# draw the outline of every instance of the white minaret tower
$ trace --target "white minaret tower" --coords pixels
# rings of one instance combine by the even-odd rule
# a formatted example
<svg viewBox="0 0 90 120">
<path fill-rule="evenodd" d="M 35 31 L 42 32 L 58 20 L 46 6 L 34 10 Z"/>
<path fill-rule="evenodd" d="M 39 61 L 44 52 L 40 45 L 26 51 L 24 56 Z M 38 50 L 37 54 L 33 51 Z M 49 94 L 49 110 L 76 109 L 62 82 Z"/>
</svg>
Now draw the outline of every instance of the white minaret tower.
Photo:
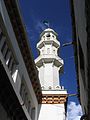
<svg viewBox="0 0 90 120">
<path fill-rule="evenodd" d="M 59 72 L 61 73 L 63 71 L 63 67 L 64 63 L 62 59 L 58 56 L 58 50 L 60 46 L 60 44 L 57 38 L 57 33 L 52 29 L 48 28 L 43 31 L 40 36 L 40 40 L 37 44 L 37 48 L 39 51 L 39 56 L 35 61 L 37 68 L 39 72 L 39 77 L 42 89 L 42 103 L 40 112 L 38 120 L 65 120 L 66 116 L 65 110 L 65 106 L 67 95 L 67 91 L 63 88 L 65 87 L 60 86 L 59 76 Z"/>
</svg>

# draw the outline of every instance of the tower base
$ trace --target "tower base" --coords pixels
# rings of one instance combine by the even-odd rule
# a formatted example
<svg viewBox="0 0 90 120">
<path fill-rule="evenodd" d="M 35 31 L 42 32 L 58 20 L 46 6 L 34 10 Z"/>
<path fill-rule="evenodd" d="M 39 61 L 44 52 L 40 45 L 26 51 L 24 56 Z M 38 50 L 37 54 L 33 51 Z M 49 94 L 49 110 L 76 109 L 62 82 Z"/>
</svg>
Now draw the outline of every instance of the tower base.
<svg viewBox="0 0 90 120">
<path fill-rule="evenodd" d="M 66 115 L 65 104 L 67 101 L 66 102 L 67 95 L 67 91 L 63 90 L 64 91 L 60 90 L 56 91 L 58 90 L 44 90 L 46 91 L 42 91 L 43 96 L 42 97 L 42 102 L 40 111 L 38 120 L 65 120 L 66 119 Z"/>
</svg>

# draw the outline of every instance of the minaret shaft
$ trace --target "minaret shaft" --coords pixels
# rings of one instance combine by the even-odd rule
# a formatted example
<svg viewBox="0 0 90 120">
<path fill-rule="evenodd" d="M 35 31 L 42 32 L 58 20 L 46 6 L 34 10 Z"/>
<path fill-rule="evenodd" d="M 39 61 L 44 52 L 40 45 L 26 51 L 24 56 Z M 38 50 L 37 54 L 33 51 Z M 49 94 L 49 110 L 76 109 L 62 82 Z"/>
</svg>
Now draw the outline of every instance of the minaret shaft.
<svg viewBox="0 0 90 120">
<path fill-rule="evenodd" d="M 47 89 L 51 87 L 51 89 L 55 89 L 56 87 L 60 85 L 59 82 L 59 72 L 56 66 L 52 64 L 54 63 L 53 62 L 51 63 L 44 64 L 43 62 L 43 67 L 42 65 L 39 69 L 39 78 L 41 78 L 40 82 L 42 86 L 43 87 L 47 88 Z"/>
<path fill-rule="evenodd" d="M 56 89 L 58 85 L 59 86 L 60 86 L 59 77 L 59 72 L 62 68 L 64 63 L 63 64 L 63 60 L 58 56 L 58 50 L 60 46 L 60 44 L 57 38 L 57 36 L 56 32 L 51 29 L 47 29 L 50 31 L 45 31 L 41 34 L 41 38 L 39 42 L 37 44 L 37 49 L 38 49 L 40 54 L 39 55 L 37 59 L 35 61 L 37 67 L 39 72 L 39 76 L 40 82 L 42 87 L 46 89 Z"/>
</svg>

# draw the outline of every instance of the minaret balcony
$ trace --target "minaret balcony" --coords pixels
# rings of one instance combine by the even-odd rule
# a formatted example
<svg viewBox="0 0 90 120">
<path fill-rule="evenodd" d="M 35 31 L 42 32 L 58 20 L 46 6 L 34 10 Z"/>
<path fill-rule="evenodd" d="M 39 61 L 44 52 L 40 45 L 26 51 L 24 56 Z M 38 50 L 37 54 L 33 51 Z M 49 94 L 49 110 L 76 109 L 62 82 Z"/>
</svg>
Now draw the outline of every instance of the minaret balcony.
<svg viewBox="0 0 90 120">
<path fill-rule="evenodd" d="M 58 67 L 62 67 L 64 63 L 62 59 L 59 57 L 55 55 L 51 54 L 47 55 L 49 54 L 43 54 L 45 55 L 40 55 L 39 57 L 35 59 L 35 62 L 38 67 L 40 67 L 44 64 L 42 63 L 54 63 L 52 64 Z"/>
<path fill-rule="evenodd" d="M 41 39 L 42 40 L 37 43 L 37 48 L 41 49 L 39 48 L 41 48 L 46 44 L 50 44 L 56 47 L 57 48 L 61 47 L 60 46 L 59 40 L 58 42 L 56 39 L 51 39 L 47 40 Z"/>
</svg>

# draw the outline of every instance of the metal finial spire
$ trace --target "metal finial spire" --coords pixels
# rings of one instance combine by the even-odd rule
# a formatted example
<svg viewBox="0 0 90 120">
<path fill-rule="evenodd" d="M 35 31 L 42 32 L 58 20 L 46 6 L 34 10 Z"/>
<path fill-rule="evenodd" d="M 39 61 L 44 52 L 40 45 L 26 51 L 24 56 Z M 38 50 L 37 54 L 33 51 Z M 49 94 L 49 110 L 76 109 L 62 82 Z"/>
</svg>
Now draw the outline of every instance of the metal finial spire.
<svg viewBox="0 0 90 120">
<path fill-rule="evenodd" d="M 45 26 L 49 28 L 49 22 L 46 20 L 44 20 L 43 23 Z"/>
</svg>

